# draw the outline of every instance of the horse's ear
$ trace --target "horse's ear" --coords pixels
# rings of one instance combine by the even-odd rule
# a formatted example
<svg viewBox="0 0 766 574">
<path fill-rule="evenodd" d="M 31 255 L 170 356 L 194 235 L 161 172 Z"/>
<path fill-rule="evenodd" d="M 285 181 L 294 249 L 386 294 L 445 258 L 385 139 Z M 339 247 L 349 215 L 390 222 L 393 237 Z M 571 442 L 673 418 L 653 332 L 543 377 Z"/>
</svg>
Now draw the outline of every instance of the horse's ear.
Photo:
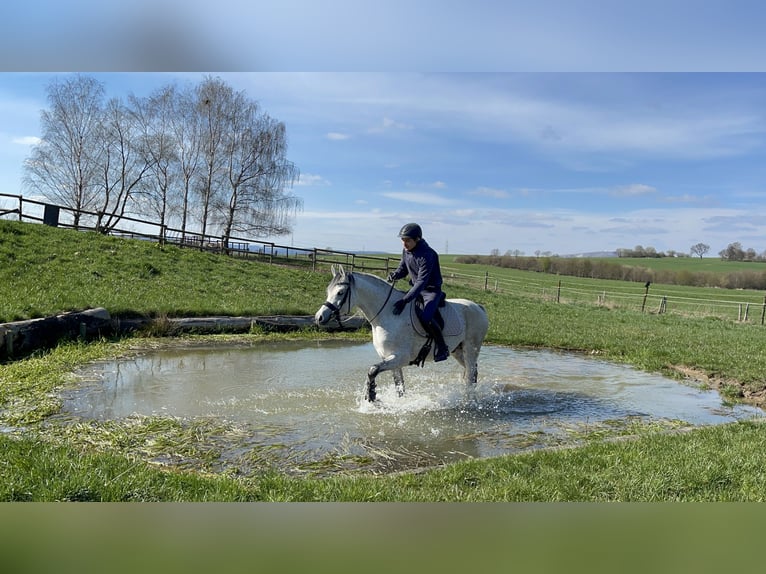
<svg viewBox="0 0 766 574">
<path fill-rule="evenodd" d="M 335 276 L 337 275 L 336 266 L 337 265 L 333 264 L 331 266 L 331 272 L 333 276 Z"/>
<path fill-rule="evenodd" d="M 338 267 L 338 274 L 342 276 L 345 275 L 345 271 L 344 266 L 339 264 Z"/>
</svg>

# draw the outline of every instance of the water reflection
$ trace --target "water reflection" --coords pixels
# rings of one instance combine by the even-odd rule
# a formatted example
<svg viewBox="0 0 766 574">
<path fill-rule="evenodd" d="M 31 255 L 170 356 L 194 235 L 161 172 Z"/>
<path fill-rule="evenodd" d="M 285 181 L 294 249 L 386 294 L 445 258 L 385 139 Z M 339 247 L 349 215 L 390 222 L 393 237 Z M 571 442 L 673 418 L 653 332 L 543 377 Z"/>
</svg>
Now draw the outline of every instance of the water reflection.
<svg viewBox="0 0 766 574">
<path fill-rule="evenodd" d="M 331 459 L 347 468 L 371 463 L 387 469 L 437 463 L 469 457 L 486 457 L 565 442 L 574 432 L 620 421 L 683 421 L 692 425 L 714 424 L 758 416 L 761 411 L 752 407 L 723 405 L 717 393 L 689 387 L 672 380 L 584 356 L 536 350 L 519 350 L 488 346 L 481 351 L 479 385 L 469 396 L 460 380 L 460 369 L 455 361 L 405 369 L 407 393 L 398 398 L 388 373 L 379 378 L 379 402 L 371 406 L 363 400 L 363 384 L 368 366 L 377 359 L 372 345 L 332 341 L 316 342 L 272 342 L 249 347 L 225 346 L 167 349 L 124 360 L 96 364 L 85 373 L 87 382 L 64 397 L 64 411 L 81 418 L 121 419 L 134 414 L 163 415 L 186 418 L 211 417 L 239 425 L 244 431 L 234 443 L 226 445 L 223 457 L 244 466 L 260 464 L 264 452 L 277 453 L 294 467 Z"/>
</svg>

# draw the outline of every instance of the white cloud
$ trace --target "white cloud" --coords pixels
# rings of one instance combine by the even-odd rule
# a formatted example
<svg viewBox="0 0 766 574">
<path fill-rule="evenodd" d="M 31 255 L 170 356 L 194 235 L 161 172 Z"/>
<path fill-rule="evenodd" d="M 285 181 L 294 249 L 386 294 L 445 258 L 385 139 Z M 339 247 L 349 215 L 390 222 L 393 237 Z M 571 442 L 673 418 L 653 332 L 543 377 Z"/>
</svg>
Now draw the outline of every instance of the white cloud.
<svg viewBox="0 0 766 574">
<path fill-rule="evenodd" d="M 13 138 L 12 141 L 13 143 L 23 145 L 30 146 L 39 144 L 42 141 L 41 138 L 34 136 L 23 136 L 25 137 Z"/>
<path fill-rule="evenodd" d="M 298 186 L 328 186 L 332 183 L 319 175 L 306 173 L 301 173 L 298 182 L 295 184 Z"/>
<path fill-rule="evenodd" d="M 470 195 L 483 197 L 487 197 L 497 199 L 502 199 L 510 197 L 510 194 L 504 190 L 481 186 L 470 192 Z"/>
<path fill-rule="evenodd" d="M 389 198 L 412 203 L 437 206 L 444 206 L 454 204 L 453 200 L 434 194 L 426 192 L 388 192 L 381 194 L 384 196 Z"/>
<path fill-rule="evenodd" d="M 398 130 L 409 130 L 413 129 L 413 126 L 409 124 L 391 119 L 392 118 L 384 117 L 380 124 L 372 127 L 368 129 L 368 133 L 380 133 Z"/>
<path fill-rule="evenodd" d="M 642 196 L 656 193 L 657 191 L 654 187 L 643 184 L 630 184 L 632 185 L 620 186 L 611 190 L 610 194 L 615 197 L 629 197 Z"/>
<path fill-rule="evenodd" d="M 333 141 L 340 141 L 350 139 L 351 137 L 350 135 L 338 132 L 330 132 L 326 134 L 326 138 Z"/>
</svg>

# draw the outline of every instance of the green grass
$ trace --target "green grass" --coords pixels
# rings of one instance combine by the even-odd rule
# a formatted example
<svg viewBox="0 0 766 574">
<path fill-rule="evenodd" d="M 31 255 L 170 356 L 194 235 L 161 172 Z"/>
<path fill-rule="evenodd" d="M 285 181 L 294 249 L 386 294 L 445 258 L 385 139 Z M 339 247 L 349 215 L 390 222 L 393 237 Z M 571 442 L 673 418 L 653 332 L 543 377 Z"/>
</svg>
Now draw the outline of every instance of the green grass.
<svg viewBox="0 0 766 574">
<path fill-rule="evenodd" d="M 649 269 L 660 270 L 702 272 L 718 273 L 724 274 L 741 271 L 754 271 L 759 272 L 766 271 L 766 263 L 754 261 L 726 261 L 714 256 L 707 256 L 702 258 L 696 257 L 632 258 L 592 258 L 593 261 L 601 261 L 615 263 L 628 266 L 644 267 Z"/>
<path fill-rule="evenodd" d="M 446 261 L 442 267 L 448 285 L 462 285 L 482 289 L 486 285 L 488 289 L 509 296 L 517 296 L 542 301 L 556 301 L 638 311 L 643 309 L 649 313 L 658 313 L 661 301 L 665 298 L 665 312 L 687 316 L 714 317 L 736 321 L 744 318 L 746 311 L 748 323 L 760 324 L 765 300 L 763 292 L 749 289 L 727 289 L 655 283 L 651 284 L 647 295 L 644 282 L 586 278 L 533 272 L 482 264 L 462 264 Z"/>
<path fill-rule="evenodd" d="M 87 344 L 69 342 L 0 367 L 0 500 L 325 501 L 657 501 L 766 500 L 766 426 L 758 423 L 736 423 L 684 432 L 640 431 L 635 439 L 610 441 L 598 434 L 585 438 L 585 446 L 458 463 L 424 472 L 388 476 L 340 475 L 329 478 L 296 478 L 264 469 L 248 477 L 213 474 L 214 455 L 206 438 L 231 431 L 224 423 L 186 422 L 162 418 L 74 425 L 58 423 L 57 389 L 73 384 L 72 371 L 86 362 L 132 352 L 133 348 L 156 344 L 150 339 L 125 339 Z M 33 225 L 0 221 L 0 279 L 8 296 L 0 302 L 2 320 L 31 317 L 94 306 L 105 306 L 113 315 L 312 314 L 322 301 L 329 275 L 233 259 L 222 256 Z M 760 396 L 766 389 L 766 327 L 709 317 L 646 313 L 583 302 L 556 302 L 515 289 L 482 290 L 468 281 L 448 280 L 448 295 L 471 298 L 485 305 L 491 319 L 487 342 L 522 347 L 541 347 L 578 351 L 676 376 L 685 368 L 712 384 L 720 384 L 728 400 Z M 190 471 L 149 462 L 168 451 L 200 460 L 202 470 Z M 505 281 L 530 282 L 544 275 L 495 269 Z M 251 342 L 281 336 L 326 337 L 310 331 L 293 335 L 249 334 Z M 467 265 L 459 273 L 483 275 Z M 370 336 L 367 332 L 337 336 Z"/>
<path fill-rule="evenodd" d="M 324 291 L 328 277 L 311 271 L 302 271 L 170 246 L 161 247 L 153 243 L 107 237 L 91 232 L 80 232 L 0 220 L 0 280 L 4 295 L 0 300 L 0 322 L 40 317 L 61 312 L 101 306 L 107 308 L 114 317 L 125 317 L 138 315 L 167 316 L 314 314 L 318 295 Z"/>
<path fill-rule="evenodd" d="M 766 430 L 761 423 L 739 423 L 699 429 L 692 432 L 648 436 L 630 441 L 592 443 L 578 448 L 546 451 L 457 463 L 422 473 L 407 473 L 390 476 L 340 476 L 319 479 L 296 478 L 267 471 L 254 478 L 238 478 L 160 469 L 143 462 L 107 452 L 88 451 L 35 438 L 0 437 L 3 455 L 0 467 L 0 501 L 397 501 L 416 502 L 553 501 L 558 502 L 605 501 L 766 501 Z"/>
</svg>

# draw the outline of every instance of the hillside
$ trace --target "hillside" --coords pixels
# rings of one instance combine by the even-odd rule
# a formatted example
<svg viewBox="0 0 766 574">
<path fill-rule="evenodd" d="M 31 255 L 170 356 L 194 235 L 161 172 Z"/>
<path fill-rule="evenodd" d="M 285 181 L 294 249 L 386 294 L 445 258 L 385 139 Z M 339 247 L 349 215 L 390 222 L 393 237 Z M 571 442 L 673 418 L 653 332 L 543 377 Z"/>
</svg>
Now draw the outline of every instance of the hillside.
<svg viewBox="0 0 766 574">
<path fill-rule="evenodd" d="M 35 318 L 62 312 L 100 306 L 107 308 L 113 317 L 146 316 L 201 316 L 206 315 L 313 314 L 324 297 L 324 291 L 329 277 L 321 273 L 293 269 L 171 246 L 162 247 L 150 242 L 105 236 L 92 232 L 81 232 L 35 224 L 0 220 L 0 283 L 2 290 L 0 301 L 0 322 Z"/>
</svg>

